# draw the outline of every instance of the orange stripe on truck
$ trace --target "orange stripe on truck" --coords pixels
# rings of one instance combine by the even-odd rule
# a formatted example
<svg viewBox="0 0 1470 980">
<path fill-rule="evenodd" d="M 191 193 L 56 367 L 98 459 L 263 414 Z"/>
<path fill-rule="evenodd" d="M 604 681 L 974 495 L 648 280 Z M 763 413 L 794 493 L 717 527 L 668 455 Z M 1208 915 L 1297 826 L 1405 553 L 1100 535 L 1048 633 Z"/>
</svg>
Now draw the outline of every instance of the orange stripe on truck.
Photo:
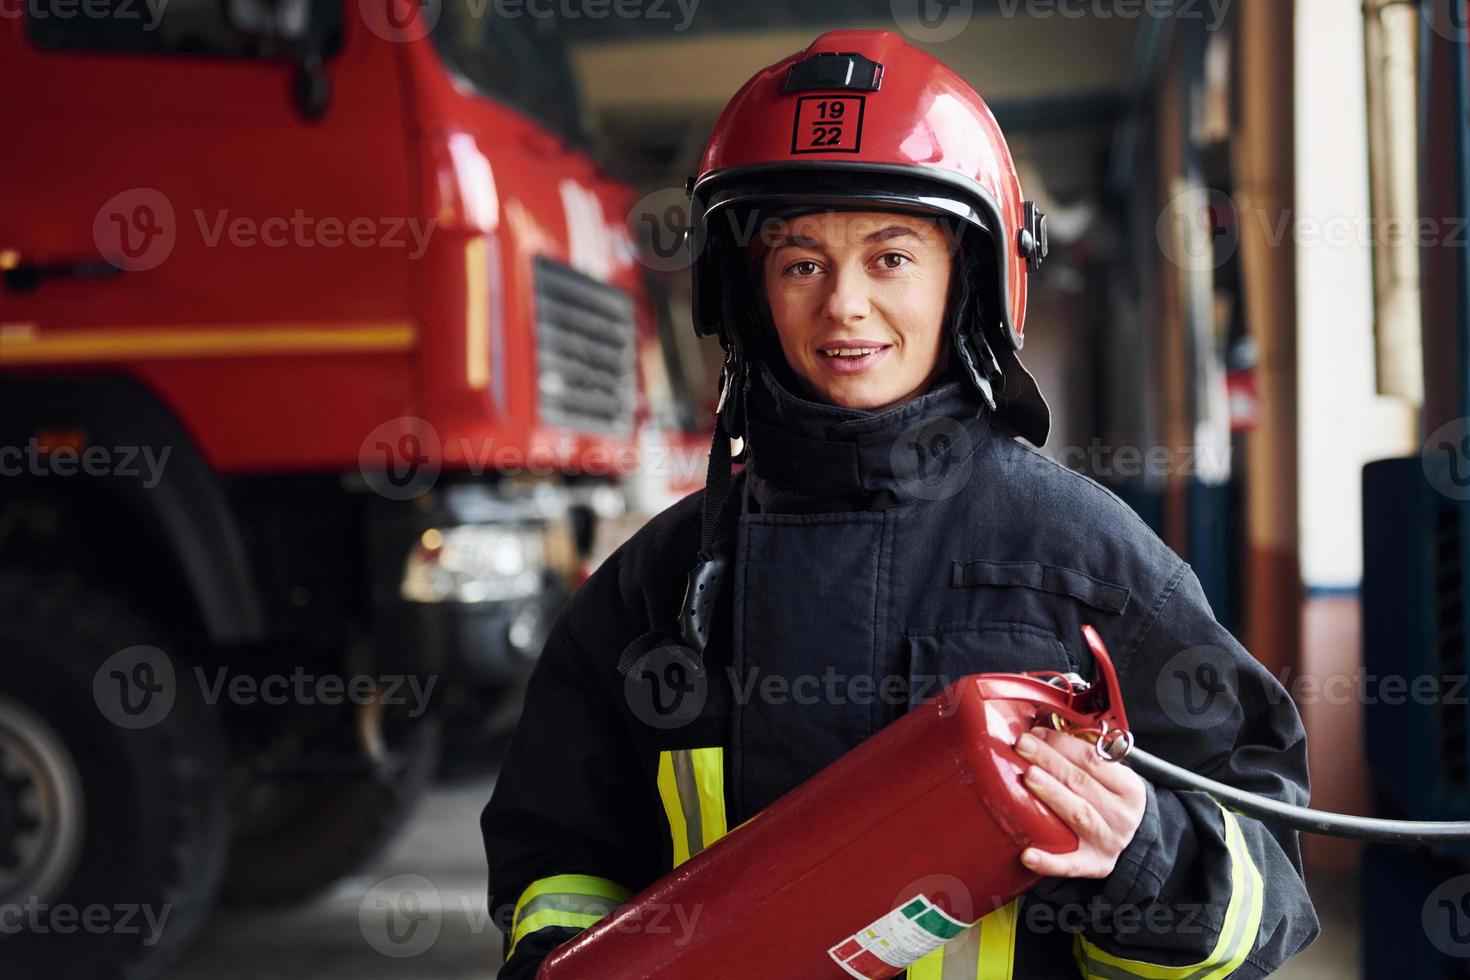
<svg viewBox="0 0 1470 980">
<path fill-rule="evenodd" d="M 22 364 L 76 362 L 118 359 L 181 359 L 366 352 L 408 351 L 415 346 L 417 330 L 410 321 L 386 322 L 335 326 L 325 323 L 284 323 L 246 326 L 118 327 L 40 329 L 34 324 L 0 324 L 0 364 Z"/>
</svg>

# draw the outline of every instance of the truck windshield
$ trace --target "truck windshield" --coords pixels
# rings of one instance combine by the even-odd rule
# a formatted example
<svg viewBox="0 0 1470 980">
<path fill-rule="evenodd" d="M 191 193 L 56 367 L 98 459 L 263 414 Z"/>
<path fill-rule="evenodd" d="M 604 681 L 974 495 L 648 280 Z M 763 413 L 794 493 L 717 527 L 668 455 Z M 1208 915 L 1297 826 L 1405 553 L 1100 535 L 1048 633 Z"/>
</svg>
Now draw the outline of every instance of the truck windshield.
<svg viewBox="0 0 1470 980">
<path fill-rule="evenodd" d="M 582 140 L 580 101 L 569 57 L 555 18 L 546 12 L 532 14 L 528 5 L 513 12 L 500 10 L 501 5 L 480 0 L 443 0 L 443 9 L 435 27 L 436 46 L 449 65 L 484 94 L 526 113 L 573 142 Z"/>
<path fill-rule="evenodd" d="M 292 46 L 278 38 L 239 31 L 231 23 L 223 0 L 87 0 L 80 10 L 63 17 L 43 3 L 25 3 L 28 34 L 33 42 L 42 48 L 104 52 L 129 52 L 271 59 L 285 58 L 293 54 Z M 310 50 L 329 56 L 341 49 L 342 0 L 286 0 L 281 15 L 305 21 Z"/>
</svg>

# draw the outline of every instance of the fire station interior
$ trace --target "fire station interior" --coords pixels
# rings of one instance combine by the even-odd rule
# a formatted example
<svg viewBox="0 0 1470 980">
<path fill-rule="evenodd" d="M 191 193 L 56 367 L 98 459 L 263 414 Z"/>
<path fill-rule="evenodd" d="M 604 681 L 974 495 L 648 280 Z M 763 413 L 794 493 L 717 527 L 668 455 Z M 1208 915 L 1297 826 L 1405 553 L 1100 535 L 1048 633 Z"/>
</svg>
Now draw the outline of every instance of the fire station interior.
<svg viewBox="0 0 1470 980">
<path fill-rule="evenodd" d="M 1025 197 L 1046 213 L 1049 253 L 1032 271 L 1022 353 L 1053 413 L 1044 455 L 1110 489 L 1194 570 L 1215 617 L 1281 686 L 1306 728 L 1313 809 L 1413 821 L 1470 821 L 1470 630 L 1467 625 L 1470 416 L 1470 10 L 1464 0 L 573 0 L 422 3 L 227 3 L 229 18 L 158 42 L 110 41 L 115 1 L 68 22 L 55 0 L 27 0 L 0 23 L 0 127 L 18 158 L 37 140 L 64 147 L 0 194 L 0 447 L 0 611 L 0 809 L 0 976 L 336 980 L 407 976 L 453 980 L 495 976 L 508 942 L 488 901 L 479 815 L 492 794 L 538 653 L 567 597 L 654 514 L 703 485 L 723 354 L 716 338 L 695 336 L 687 255 L 688 187 L 721 109 L 747 78 L 837 28 L 890 30 L 954 68 L 985 99 L 1009 142 Z M 1470 976 L 1470 849 L 1464 841 L 1378 843 L 1303 832 L 1300 852 L 1321 935 L 1274 974 L 1289 978 Z M 352 248 L 263 252 L 225 225 L 226 244 L 191 251 L 186 239 L 210 236 L 210 181 L 250 181 L 227 197 L 237 215 L 333 214 L 318 192 L 399 181 L 384 214 L 412 214 L 417 194 L 542 242 L 543 259 L 447 221 L 425 237 L 422 266 Z M 580 428 L 688 461 L 678 472 L 487 474 L 490 453 L 457 455 L 448 432 L 487 397 L 506 418 L 541 397 L 535 438 Z M 148 59 L 256 59 L 272 72 L 268 86 L 229 76 L 220 114 L 137 107 L 154 148 L 140 150 L 99 101 L 57 95 L 52 64 L 92 80 L 92 57 L 117 79 Z M 164 535 L 169 520 L 93 505 L 86 473 L 61 467 L 146 403 L 168 420 L 138 457 L 167 444 L 191 482 L 162 500 L 163 511 L 217 498 L 218 515 Z M 137 192 L 152 154 L 197 154 L 213 140 L 245 166 L 159 188 L 177 213 L 173 264 L 104 257 L 107 198 Z M 109 701 L 115 680 L 154 684 L 157 648 L 167 651 L 169 698 L 197 675 L 221 746 L 212 762 L 140 741 L 132 792 L 84 761 L 185 720 L 181 708 L 156 725 Z M 641 333 L 622 390 L 573 390 L 549 408 L 546 311 L 562 301 L 608 312 L 599 325 Z M 1155 686 L 1183 717 L 1209 712 L 1220 664 L 1184 648 Z M 263 310 L 256 287 L 296 260 L 361 292 Z M 153 768 L 219 766 L 218 820 L 155 806 L 169 791 Z M 176 314 L 130 299 L 91 320 L 84 293 L 167 274 L 194 305 Z M 516 191 L 532 170 L 490 146 L 547 144 L 592 192 Z M 408 133 L 446 134 L 434 179 L 362 135 L 400 111 Z M 316 166 L 285 138 L 289 169 L 269 160 L 268 127 L 333 128 L 349 135 Z M 157 852 L 216 870 L 145 886 L 115 870 Z M 454 107 L 497 88 L 515 128 L 473 130 Z M 82 674 L 22 668 L 97 636 L 98 653 Z M 494 639 L 513 669 L 449 666 Z M 393 453 L 432 462 L 438 484 L 402 480 Z M 248 616 L 223 614 L 234 574 L 257 596 Z M 428 300 L 378 309 L 395 283 Z M 97 843 L 111 811 L 135 836 Z M 214 551 L 217 536 L 239 541 L 239 570 Z M 377 694 L 349 705 L 352 679 L 368 674 Z M 467 283 L 490 300 L 445 312 Z M 336 711 L 303 674 L 336 680 Z M 347 316 L 365 325 L 345 339 L 321 325 Z M 432 9 L 437 52 L 412 29 Z M 224 450 L 208 441 L 219 425 L 243 435 Z M 605 348 L 569 327 L 554 342 Z M 122 233 L 153 198 L 129 198 Z M 453 547 L 494 565 L 450 566 Z M 313 403 L 296 395 L 316 384 L 341 386 Z M 338 428 L 352 432 L 345 456 L 328 448 Z M 524 258 L 525 286 L 501 279 Z M 81 247 L 54 228 L 79 226 Z"/>
</svg>

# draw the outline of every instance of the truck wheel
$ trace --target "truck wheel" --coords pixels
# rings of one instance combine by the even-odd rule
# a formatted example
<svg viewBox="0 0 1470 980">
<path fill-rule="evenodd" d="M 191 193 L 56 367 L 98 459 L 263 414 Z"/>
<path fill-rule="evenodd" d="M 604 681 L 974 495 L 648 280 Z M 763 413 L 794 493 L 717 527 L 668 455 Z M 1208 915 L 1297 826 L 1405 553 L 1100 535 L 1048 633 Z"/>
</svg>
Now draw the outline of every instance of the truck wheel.
<svg viewBox="0 0 1470 980">
<path fill-rule="evenodd" d="M 161 650 L 159 634 L 120 601 L 63 577 L 0 570 L 0 957 L 6 977 L 57 976 L 137 980 L 154 975 L 189 946 L 213 905 L 223 871 L 228 833 L 226 744 L 216 716 L 206 707 L 191 673 Z M 146 677 L 148 686 L 127 692 L 122 685 Z"/>
<path fill-rule="evenodd" d="M 431 781 L 440 757 L 441 725 L 437 718 L 428 715 L 397 727 L 389 742 L 392 758 L 388 764 L 360 772 L 328 772 L 317 775 L 262 778 L 247 786 L 248 806 L 236 806 L 240 817 L 223 891 L 224 901 L 244 906 L 302 902 L 363 866 L 386 846 L 407 821 Z"/>
</svg>

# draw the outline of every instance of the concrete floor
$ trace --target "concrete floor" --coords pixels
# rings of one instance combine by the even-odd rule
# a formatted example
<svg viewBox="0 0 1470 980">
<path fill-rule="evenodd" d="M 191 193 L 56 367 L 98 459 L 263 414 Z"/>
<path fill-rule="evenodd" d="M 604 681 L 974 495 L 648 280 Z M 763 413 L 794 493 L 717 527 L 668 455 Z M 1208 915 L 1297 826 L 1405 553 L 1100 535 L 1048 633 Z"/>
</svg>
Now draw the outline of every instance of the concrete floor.
<svg viewBox="0 0 1470 980">
<path fill-rule="evenodd" d="M 488 797 L 494 781 L 482 779 L 440 786 L 423 802 L 408 829 L 367 873 L 342 882 L 326 896 L 304 907 L 261 912 L 217 912 L 199 945 L 164 980 L 378 980 L 491 980 L 500 958 L 500 935 L 486 916 L 484 864 L 478 828 L 478 813 Z M 1312 882 L 1324 928 L 1324 937 L 1275 976 L 1289 980 L 1338 980 L 1358 976 L 1355 889 L 1351 881 L 1323 879 Z"/>
<path fill-rule="evenodd" d="M 500 961 L 500 935 L 485 913 L 486 880 L 477 819 L 494 783 L 488 779 L 437 787 L 420 805 L 408 828 L 366 873 L 343 881 L 321 899 L 299 908 L 255 912 L 217 911 L 196 948 L 164 980 L 485 980 L 493 977 Z"/>
</svg>

